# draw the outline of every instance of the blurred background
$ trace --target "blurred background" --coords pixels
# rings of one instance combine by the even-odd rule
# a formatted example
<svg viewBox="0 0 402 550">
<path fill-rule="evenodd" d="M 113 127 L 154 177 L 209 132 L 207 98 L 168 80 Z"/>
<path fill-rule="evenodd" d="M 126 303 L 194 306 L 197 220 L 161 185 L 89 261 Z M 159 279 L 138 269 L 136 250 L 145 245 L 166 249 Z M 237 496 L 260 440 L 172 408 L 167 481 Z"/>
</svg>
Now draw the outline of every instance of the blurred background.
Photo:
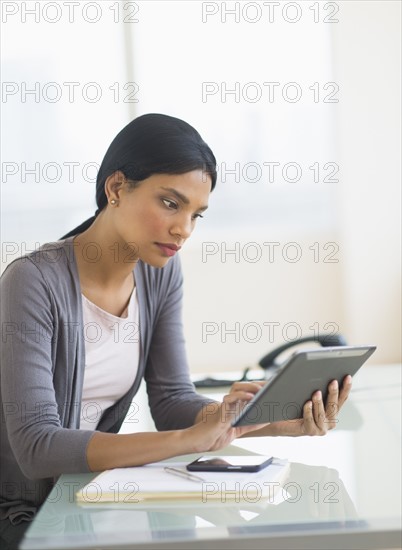
<svg viewBox="0 0 402 550">
<path fill-rule="evenodd" d="M 95 182 L 97 169 L 112 139 L 132 118 L 152 111 L 180 117 L 195 127 L 211 147 L 218 161 L 218 184 L 210 199 L 210 207 L 180 254 L 185 278 L 184 325 L 191 372 L 233 370 L 255 365 L 262 355 L 281 343 L 320 332 L 343 333 L 349 344 L 376 344 L 378 348 L 370 363 L 393 363 L 401 361 L 400 230 L 400 67 L 400 3 L 396 1 L 203 2 L 149 1 L 55 2 L 2 2 L 2 146 L 1 215 L 2 271 L 11 260 L 49 241 L 55 241 L 95 212 Z"/>
</svg>

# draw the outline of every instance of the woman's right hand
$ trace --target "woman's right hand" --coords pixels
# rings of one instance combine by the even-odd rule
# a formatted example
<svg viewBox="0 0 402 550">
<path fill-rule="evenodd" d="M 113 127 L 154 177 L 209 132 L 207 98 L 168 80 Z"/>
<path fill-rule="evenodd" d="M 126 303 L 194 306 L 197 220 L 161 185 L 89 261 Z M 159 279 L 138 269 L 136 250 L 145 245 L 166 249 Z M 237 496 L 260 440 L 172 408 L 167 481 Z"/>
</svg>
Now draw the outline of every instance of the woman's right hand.
<svg viewBox="0 0 402 550">
<path fill-rule="evenodd" d="M 205 405 L 197 416 L 196 423 L 187 431 L 193 439 L 194 452 L 204 452 L 218 450 L 228 445 L 235 439 L 249 432 L 263 428 L 266 424 L 238 427 L 232 427 L 232 422 L 248 402 L 252 400 L 265 382 L 253 381 L 255 382 L 236 382 L 231 386 L 230 393 L 224 396 L 222 403 L 212 403 Z"/>
</svg>

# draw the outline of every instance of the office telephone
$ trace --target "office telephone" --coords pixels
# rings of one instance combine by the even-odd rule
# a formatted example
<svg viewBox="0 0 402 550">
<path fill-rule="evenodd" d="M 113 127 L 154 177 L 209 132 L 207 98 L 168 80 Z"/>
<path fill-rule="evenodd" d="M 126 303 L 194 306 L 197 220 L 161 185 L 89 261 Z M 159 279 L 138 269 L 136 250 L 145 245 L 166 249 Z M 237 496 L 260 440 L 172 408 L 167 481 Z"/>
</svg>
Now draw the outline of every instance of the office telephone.
<svg viewBox="0 0 402 550">
<path fill-rule="evenodd" d="M 328 347 L 343 346 L 347 345 L 345 338 L 340 334 L 321 334 L 314 336 L 309 336 L 287 342 L 271 351 L 259 360 L 258 364 L 264 371 L 264 376 L 258 380 L 268 380 L 277 369 L 282 365 L 275 360 L 283 353 L 290 350 L 295 350 L 302 344 L 312 342 L 318 343 L 323 347 Z M 208 377 L 194 382 L 195 386 L 201 388 L 210 388 L 227 386 L 232 384 L 237 380 L 217 379 Z M 250 367 L 246 367 L 241 378 L 237 381 L 249 381 L 248 374 Z"/>
</svg>

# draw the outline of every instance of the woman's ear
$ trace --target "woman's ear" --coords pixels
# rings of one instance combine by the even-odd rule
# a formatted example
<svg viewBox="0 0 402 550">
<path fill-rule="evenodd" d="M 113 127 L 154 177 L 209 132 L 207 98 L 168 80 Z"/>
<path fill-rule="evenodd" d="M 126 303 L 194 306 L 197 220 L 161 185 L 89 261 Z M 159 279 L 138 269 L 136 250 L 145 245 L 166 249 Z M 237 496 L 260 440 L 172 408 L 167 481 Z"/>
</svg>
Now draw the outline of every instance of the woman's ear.
<svg viewBox="0 0 402 550">
<path fill-rule="evenodd" d="M 116 171 L 106 179 L 105 184 L 105 194 L 109 203 L 111 199 L 119 200 L 120 196 L 120 192 L 124 185 L 126 181 L 124 174 L 120 171 Z"/>
</svg>

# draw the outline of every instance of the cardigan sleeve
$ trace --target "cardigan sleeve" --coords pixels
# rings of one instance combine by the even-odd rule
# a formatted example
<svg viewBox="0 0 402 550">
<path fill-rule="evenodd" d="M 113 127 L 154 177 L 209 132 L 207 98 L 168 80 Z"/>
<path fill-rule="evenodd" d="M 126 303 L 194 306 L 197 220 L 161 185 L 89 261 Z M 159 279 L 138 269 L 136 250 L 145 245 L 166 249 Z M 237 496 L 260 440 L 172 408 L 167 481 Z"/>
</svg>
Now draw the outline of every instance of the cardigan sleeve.
<svg viewBox="0 0 402 550">
<path fill-rule="evenodd" d="M 179 257 L 177 255 L 171 262 L 169 273 L 165 266 L 165 275 L 169 275 L 166 284 L 160 284 L 157 292 L 159 302 L 158 306 L 159 310 L 153 329 L 151 342 L 145 370 L 145 377 L 151 413 L 157 429 L 162 430 L 182 429 L 193 425 L 196 415 L 203 406 L 215 401 L 206 398 L 197 393 L 193 384 L 190 379 L 183 332 L 182 313 L 183 279 Z"/>
<path fill-rule="evenodd" d="M 1 312 L 2 334 L 1 365 L 1 398 L 4 418 L 1 424 L 2 439 L 7 449 L 12 451 L 15 460 L 24 476 L 29 479 L 49 478 L 64 473 L 89 472 L 86 456 L 86 448 L 93 433 L 89 431 L 71 429 L 66 420 L 61 423 L 60 415 L 66 416 L 61 407 L 73 407 L 75 403 L 63 404 L 54 387 L 54 369 L 63 369 L 67 366 L 57 362 L 57 355 L 62 329 L 59 322 L 57 308 L 46 280 L 39 266 L 26 258 L 15 261 L 8 266 L 1 279 Z M 12 462 L 8 452 L 4 458 L 5 465 L 10 469 Z M 66 380 L 66 384 L 75 382 Z"/>
</svg>

